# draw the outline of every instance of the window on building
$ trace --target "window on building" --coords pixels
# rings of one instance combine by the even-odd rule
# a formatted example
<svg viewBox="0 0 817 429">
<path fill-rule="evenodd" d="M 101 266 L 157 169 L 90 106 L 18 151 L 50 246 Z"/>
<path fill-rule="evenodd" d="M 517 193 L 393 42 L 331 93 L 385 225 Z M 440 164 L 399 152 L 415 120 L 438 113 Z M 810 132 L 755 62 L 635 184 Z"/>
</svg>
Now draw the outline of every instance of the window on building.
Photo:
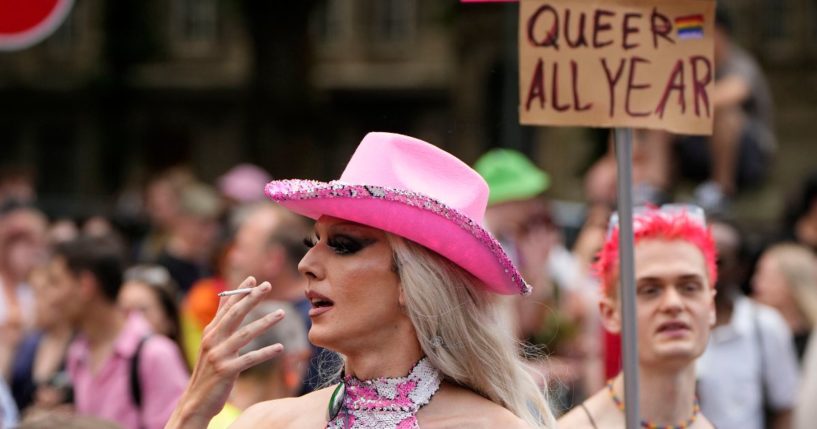
<svg viewBox="0 0 817 429">
<path fill-rule="evenodd" d="M 314 35 L 317 41 L 322 44 L 334 44 L 345 37 L 345 24 L 348 20 L 348 16 L 344 13 L 348 10 L 347 6 L 348 0 L 326 0 L 318 3 L 313 14 L 312 29 Z"/>
<path fill-rule="evenodd" d="M 182 49 L 194 54 L 199 53 L 207 53 L 215 47 L 218 36 L 218 0 L 174 0 L 172 4 L 171 17 L 171 32 L 174 43 Z"/>
<path fill-rule="evenodd" d="M 374 5 L 374 26 L 375 36 L 378 42 L 391 43 L 406 43 L 410 42 L 414 39 L 417 28 L 417 0 L 378 0 Z"/>
<path fill-rule="evenodd" d="M 788 0 L 764 0 L 763 8 L 764 8 L 763 30 L 766 40 L 771 41 L 784 41 L 792 37 L 791 30 L 792 18 L 794 17 L 790 14 L 791 8 L 791 2 Z"/>
<path fill-rule="evenodd" d="M 808 24 L 809 38 L 808 45 L 813 47 L 817 46 L 817 2 L 812 1 L 808 3 L 808 17 L 809 15 Z"/>
<path fill-rule="evenodd" d="M 63 59 L 71 56 L 77 42 L 77 27 L 76 20 L 78 19 L 76 11 L 69 12 L 69 14 L 53 34 L 46 39 L 46 43 L 47 49 L 50 55 L 56 58 Z"/>
</svg>

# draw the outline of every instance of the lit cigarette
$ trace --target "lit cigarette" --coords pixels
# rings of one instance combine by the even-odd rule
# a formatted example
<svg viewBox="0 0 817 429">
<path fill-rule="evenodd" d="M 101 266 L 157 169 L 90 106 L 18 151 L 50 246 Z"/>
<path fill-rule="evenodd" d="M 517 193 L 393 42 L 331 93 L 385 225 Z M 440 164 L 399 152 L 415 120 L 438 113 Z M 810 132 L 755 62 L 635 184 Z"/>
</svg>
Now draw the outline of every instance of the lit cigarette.
<svg viewBox="0 0 817 429">
<path fill-rule="evenodd" d="M 254 287 L 250 287 L 252 288 L 241 288 L 237 289 L 218 293 L 218 297 L 223 297 L 250 293 L 253 289 L 254 291 Z"/>
</svg>

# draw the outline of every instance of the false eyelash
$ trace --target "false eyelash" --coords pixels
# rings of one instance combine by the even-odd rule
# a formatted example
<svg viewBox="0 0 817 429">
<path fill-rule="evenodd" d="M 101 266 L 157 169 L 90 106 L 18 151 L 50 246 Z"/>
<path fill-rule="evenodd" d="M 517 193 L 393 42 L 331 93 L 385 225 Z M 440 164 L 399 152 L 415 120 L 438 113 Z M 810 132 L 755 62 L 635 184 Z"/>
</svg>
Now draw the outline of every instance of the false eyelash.
<svg viewBox="0 0 817 429">
<path fill-rule="evenodd" d="M 313 236 L 308 236 L 303 239 L 303 245 L 309 249 L 313 248 L 316 244 L 316 240 Z"/>
<path fill-rule="evenodd" d="M 329 238 L 327 242 L 328 246 L 334 250 L 338 255 L 347 255 L 355 253 L 359 251 L 371 243 L 365 242 L 342 235 L 338 235 Z"/>
</svg>

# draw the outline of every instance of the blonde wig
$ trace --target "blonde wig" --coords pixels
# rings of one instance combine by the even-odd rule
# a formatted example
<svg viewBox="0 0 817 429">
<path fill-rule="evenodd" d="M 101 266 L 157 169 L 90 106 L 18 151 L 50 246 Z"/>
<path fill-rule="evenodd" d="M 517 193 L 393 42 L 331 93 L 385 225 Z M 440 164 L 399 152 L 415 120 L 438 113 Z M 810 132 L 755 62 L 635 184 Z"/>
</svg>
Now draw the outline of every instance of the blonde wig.
<svg viewBox="0 0 817 429">
<path fill-rule="evenodd" d="M 556 424 L 547 402 L 545 387 L 541 389 L 525 366 L 520 345 L 506 323 L 501 322 L 500 310 L 496 302 L 497 296 L 481 286 L 476 278 L 448 260 L 421 246 L 395 235 L 387 234 L 405 298 L 406 311 L 415 329 L 422 349 L 432 364 L 444 374 L 446 380 L 469 389 L 504 407 L 535 428 L 555 428 Z"/>
</svg>

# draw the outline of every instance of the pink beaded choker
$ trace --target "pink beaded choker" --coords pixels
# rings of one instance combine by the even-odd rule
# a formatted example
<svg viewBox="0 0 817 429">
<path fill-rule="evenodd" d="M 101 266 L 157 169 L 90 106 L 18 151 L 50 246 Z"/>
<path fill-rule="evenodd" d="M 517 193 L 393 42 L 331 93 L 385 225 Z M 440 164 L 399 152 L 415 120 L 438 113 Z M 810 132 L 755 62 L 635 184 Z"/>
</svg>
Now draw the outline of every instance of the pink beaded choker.
<svg viewBox="0 0 817 429">
<path fill-rule="evenodd" d="M 332 396 L 329 406 L 329 418 L 327 429 L 356 429 L 360 428 L 397 429 L 418 429 L 416 414 L 420 408 L 429 403 L 434 394 L 439 390 L 443 378 L 441 372 L 431 365 L 427 358 L 422 358 L 412 369 L 407 377 L 381 378 L 370 380 L 362 380 L 347 375 L 338 386 Z"/>
</svg>

